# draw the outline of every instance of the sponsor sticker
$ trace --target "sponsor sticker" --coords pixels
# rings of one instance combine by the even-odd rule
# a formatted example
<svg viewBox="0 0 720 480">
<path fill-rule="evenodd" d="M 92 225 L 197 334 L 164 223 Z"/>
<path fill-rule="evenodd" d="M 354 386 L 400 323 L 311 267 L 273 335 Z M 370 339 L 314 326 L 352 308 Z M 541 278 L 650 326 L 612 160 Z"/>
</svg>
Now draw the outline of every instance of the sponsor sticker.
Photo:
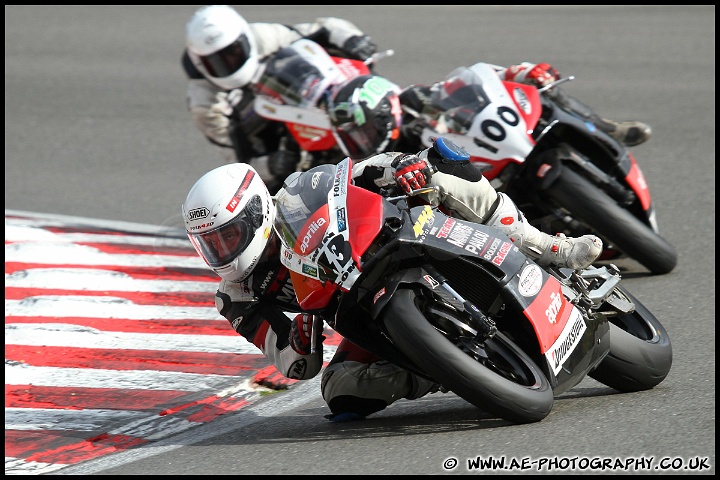
<svg viewBox="0 0 720 480">
<path fill-rule="evenodd" d="M 562 367 L 579 343 L 583 335 L 587 328 L 584 321 L 578 310 L 574 306 L 571 315 L 565 327 L 556 341 L 545 354 L 554 374 L 557 376 Z"/>
<path fill-rule="evenodd" d="M 515 101 L 527 116 L 532 112 L 532 106 L 524 91 L 518 87 L 513 90 L 513 94 Z"/>
<path fill-rule="evenodd" d="M 434 289 L 438 286 L 440 285 L 438 281 L 431 276 L 429 275 L 424 275 L 423 277 L 426 282 L 430 285 L 432 289 Z"/>
<path fill-rule="evenodd" d="M 447 234 L 448 242 L 461 248 L 465 248 L 474 232 L 475 232 L 473 228 L 467 225 L 457 223 L 455 227 Z M 482 246 L 486 242 L 487 236 L 484 237 L 486 238 L 482 240 Z"/>
<path fill-rule="evenodd" d="M 542 272 L 539 266 L 535 264 L 531 264 L 526 266 L 522 271 L 519 278 L 518 289 L 520 294 L 525 297 L 532 297 L 538 294 L 542 285 Z"/>
<path fill-rule="evenodd" d="M 346 211 L 344 207 L 341 207 L 337 212 L 337 218 L 338 232 L 342 232 L 346 230 L 347 226 L 346 217 Z"/>
<path fill-rule="evenodd" d="M 434 214 L 430 206 L 426 205 L 424 209 L 419 216 L 419 217 L 413 226 L 413 230 L 416 238 L 420 236 L 423 232 L 425 226 L 432 226 L 434 219 Z"/>
<path fill-rule="evenodd" d="M 502 264 L 512 247 L 512 243 L 508 242 L 504 242 L 500 248 L 497 255 L 492 259 L 493 263 L 499 266 Z"/>
<path fill-rule="evenodd" d="M 318 270 L 314 266 L 303 263 L 301 267 L 301 273 L 307 276 L 309 276 L 313 278 L 318 278 Z"/>
</svg>

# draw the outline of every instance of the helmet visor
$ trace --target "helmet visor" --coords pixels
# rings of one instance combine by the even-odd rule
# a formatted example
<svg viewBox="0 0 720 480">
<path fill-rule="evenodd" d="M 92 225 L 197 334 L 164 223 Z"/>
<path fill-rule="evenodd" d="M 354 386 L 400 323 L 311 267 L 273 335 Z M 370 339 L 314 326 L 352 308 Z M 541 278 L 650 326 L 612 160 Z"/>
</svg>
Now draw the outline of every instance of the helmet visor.
<svg viewBox="0 0 720 480">
<path fill-rule="evenodd" d="M 222 49 L 216 52 L 206 56 L 200 56 L 200 59 L 208 74 L 214 77 L 221 78 L 227 77 L 231 75 L 241 68 L 246 62 L 250 56 L 251 52 L 251 46 L 246 34 L 241 34 L 234 42 Z"/>
<path fill-rule="evenodd" d="M 257 219 L 258 212 L 262 215 L 262 211 L 260 197 L 256 195 L 251 199 L 243 210 L 231 221 L 211 231 L 202 233 L 188 233 L 188 236 L 196 249 L 210 267 L 217 268 L 228 264 L 244 252 L 254 237 L 255 231 L 262 221 Z"/>
</svg>

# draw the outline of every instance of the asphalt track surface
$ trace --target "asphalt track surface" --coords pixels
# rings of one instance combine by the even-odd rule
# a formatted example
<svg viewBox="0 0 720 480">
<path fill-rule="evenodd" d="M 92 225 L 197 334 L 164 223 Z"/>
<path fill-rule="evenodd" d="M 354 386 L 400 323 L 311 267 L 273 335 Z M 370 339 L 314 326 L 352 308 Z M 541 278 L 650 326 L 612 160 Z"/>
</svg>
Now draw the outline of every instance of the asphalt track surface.
<svg viewBox="0 0 720 480">
<path fill-rule="evenodd" d="M 651 276 L 634 262 L 619 262 L 627 286 L 663 322 L 673 341 L 674 365 L 667 379 L 652 391 L 622 395 L 588 379 L 558 399 L 550 416 L 538 424 L 514 426 L 488 416 L 452 395 L 431 395 L 415 402 L 403 401 L 361 423 L 339 424 L 328 423 L 316 379 L 278 399 L 268 398 L 245 410 L 163 442 L 60 470 L 57 474 L 421 474 L 468 473 L 468 458 L 559 460 L 552 472 L 562 472 L 569 459 L 654 460 L 651 468 L 589 469 L 578 473 L 715 473 L 715 6 L 428 6 L 238 6 L 249 21 L 295 23 L 326 15 L 346 17 L 371 34 L 381 48 L 393 48 L 396 55 L 381 62 L 378 71 L 401 85 L 435 81 L 457 66 L 483 61 L 506 65 L 526 60 L 548 62 L 577 79 L 565 88 L 609 118 L 642 120 L 653 125 L 653 139 L 633 150 L 650 185 L 662 235 L 679 250 L 679 265 L 669 275 Z M 185 83 L 179 63 L 185 23 L 197 6 L 5 6 L 5 209 L 79 216 L 171 227 L 180 225 L 180 205 L 189 187 L 206 171 L 220 164 L 220 159 L 194 128 L 185 109 Z M 705 459 L 710 469 L 692 469 L 692 459 Z M 537 473 L 537 462 L 532 468 L 493 473 Z M 460 464 L 447 471 L 442 464 L 453 456 Z M 680 468 L 662 468 L 662 459 L 673 459 Z"/>
</svg>

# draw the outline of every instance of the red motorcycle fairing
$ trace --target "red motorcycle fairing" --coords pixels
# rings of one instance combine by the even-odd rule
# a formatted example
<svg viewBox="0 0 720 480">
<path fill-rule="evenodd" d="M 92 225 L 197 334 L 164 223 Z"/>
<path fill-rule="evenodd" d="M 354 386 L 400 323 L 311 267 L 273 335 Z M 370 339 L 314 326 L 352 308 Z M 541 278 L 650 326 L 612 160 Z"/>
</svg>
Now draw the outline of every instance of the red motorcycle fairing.
<svg viewBox="0 0 720 480">
<path fill-rule="evenodd" d="M 648 211 L 651 207 L 652 203 L 649 188 L 646 180 L 632 153 L 628 152 L 628 156 L 630 160 L 631 164 L 630 170 L 625 178 L 628 183 L 639 200 L 644 211 Z"/>
<path fill-rule="evenodd" d="M 286 126 L 295 139 L 301 149 L 309 151 L 323 151 L 332 149 L 336 144 L 335 138 L 331 130 L 327 130 L 306 126 L 300 123 L 286 122 Z M 336 64 L 346 79 L 353 78 L 357 76 L 369 74 L 370 70 L 362 61 L 332 56 L 332 59 Z"/>
<path fill-rule="evenodd" d="M 527 133 L 532 141 L 531 135 L 540 118 L 542 111 L 542 107 L 539 93 L 537 88 L 533 85 L 504 81 L 503 85 L 517 106 L 520 113 L 528 129 Z M 501 115 L 502 111 L 497 113 Z"/>
<path fill-rule="evenodd" d="M 518 281 L 518 291 L 526 301 L 519 302 L 524 308 L 523 313 L 533 326 L 538 338 L 541 353 L 545 355 L 560 336 L 570 317 L 574 306 L 566 301 L 563 295 L 561 284 L 554 277 L 547 275 L 537 264 L 528 264 L 521 270 Z"/>
<path fill-rule="evenodd" d="M 346 216 L 349 227 L 349 241 L 353 259 L 359 268 L 360 258 L 380 232 L 384 218 L 382 197 L 362 188 L 352 185 L 348 185 L 347 208 L 342 207 L 337 210 L 338 223 Z M 364 206 L 359 209 L 359 205 Z"/>
<path fill-rule="evenodd" d="M 291 45 L 280 50 L 267 63 L 264 71 L 256 86 L 257 97 L 255 103 L 255 108 L 258 114 L 265 118 L 285 123 L 288 130 L 302 150 L 311 152 L 331 150 L 337 144 L 325 112 L 319 107 L 324 97 L 333 86 L 355 77 L 371 73 L 369 67 L 362 61 L 332 56 L 318 44 L 308 39 L 299 39 Z M 264 102 L 262 96 L 273 100 Z"/>
<path fill-rule="evenodd" d="M 303 310 L 310 311 L 316 308 L 321 308 L 327 305 L 336 289 L 333 283 L 326 280 L 320 280 L 291 271 L 290 275 L 295 291 L 298 303 Z M 303 240 L 295 244 L 293 251 L 301 256 L 305 256 L 307 252 L 312 252 L 322 240 L 329 223 L 327 203 L 315 212 L 305 223 L 298 238 Z M 314 268 L 309 265 L 302 268 Z M 312 276 L 320 276 L 317 272 Z"/>
<path fill-rule="evenodd" d="M 296 253 L 305 256 L 316 249 L 320 243 L 329 224 L 328 205 L 325 204 L 310 216 L 301 230 L 298 238 L 302 240 L 294 245 L 294 249 Z"/>
<path fill-rule="evenodd" d="M 336 141 L 332 131 L 313 127 L 306 126 L 301 124 L 287 122 L 286 125 L 288 129 L 301 149 L 308 151 L 323 151 L 331 149 L 335 146 Z"/>
<path fill-rule="evenodd" d="M 371 73 L 367 65 L 363 62 L 359 60 L 345 58 L 332 56 L 333 61 L 335 62 L 340 70 L 348 79 L 363 75 L 366 75 Z"/>
<path fill-rule="evenodd" d="M 568 301 L 563 293 L 561 283 L 554 277 L 548 274 L 536 264 L 527 264 L 522 270 L 518 278 L 517 291 L 522 297 L 516 297 L 524 308 L 523 314 L 534 329 L 539 345 L 541 354 L 546 358 L 549 369 L 549 377 L 555 391 L 564 391 L 574 385 L 561 385 L 572 379 L 562 371 L 576 371 L 582 364 L 587 371 L 603 358 L 593 356 L 594 348 L 578 348 L 585 341 L 609 342 L 608 328 L 598 329 L 597 325 L 588 325 L 577 307 Z M 584 353 L 573 355 L 576 350 Z"/>
<path fill-rule="evenodd" d="M 329 303 L 337 289 L 342 287 L 338 284 L 340 279 L 333 276 L 337 272 L 361 271 L 360 258 L 381 231 L 384 217 L 382 196 L 351 184 L 352 161 L 348 159 L 343 168 L 339 168 L 333 186 L 333 191 L 328 200 L 309 216 L 300 230 L 292 251 L 302 257 L 309 257 L 310 261 L 301 268 L 316 268 L 318 272 L 312 272 L 312 277 L 291 271 L 291 276 L 299 304 L 305 310 L 321 309 Z M 336 226 L 328 232 L 330 225 Z M 345 203 L 337 199 L 345 198 Z"/>
</svg>

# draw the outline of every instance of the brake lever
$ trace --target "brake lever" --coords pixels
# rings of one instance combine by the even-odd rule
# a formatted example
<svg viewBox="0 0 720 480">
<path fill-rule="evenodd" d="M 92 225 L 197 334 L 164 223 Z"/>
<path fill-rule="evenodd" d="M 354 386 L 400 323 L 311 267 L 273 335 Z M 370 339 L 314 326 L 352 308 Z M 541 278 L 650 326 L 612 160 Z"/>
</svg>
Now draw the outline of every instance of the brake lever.
<svg viewBox="0 0 720 480">
<path fill-rule="evenodd" d="M 382 52 L 379 52 L 372 54 L 372 56 L 366 59 L 363 63 L 368 66 L 377 62 L 377 61 L 390 56 L 394 55 L 394 50 L 390 49 L 389 49 Z"/>
<path fill-rule="evenodd" d="M 553 88 L 569 81 L 571 81 L 575 79 L 575 77 L 571 75 L 567 77 L 561 78 L 552 83 L 538 89 L 538 93 L 542 93 Z"/>
</svg>

